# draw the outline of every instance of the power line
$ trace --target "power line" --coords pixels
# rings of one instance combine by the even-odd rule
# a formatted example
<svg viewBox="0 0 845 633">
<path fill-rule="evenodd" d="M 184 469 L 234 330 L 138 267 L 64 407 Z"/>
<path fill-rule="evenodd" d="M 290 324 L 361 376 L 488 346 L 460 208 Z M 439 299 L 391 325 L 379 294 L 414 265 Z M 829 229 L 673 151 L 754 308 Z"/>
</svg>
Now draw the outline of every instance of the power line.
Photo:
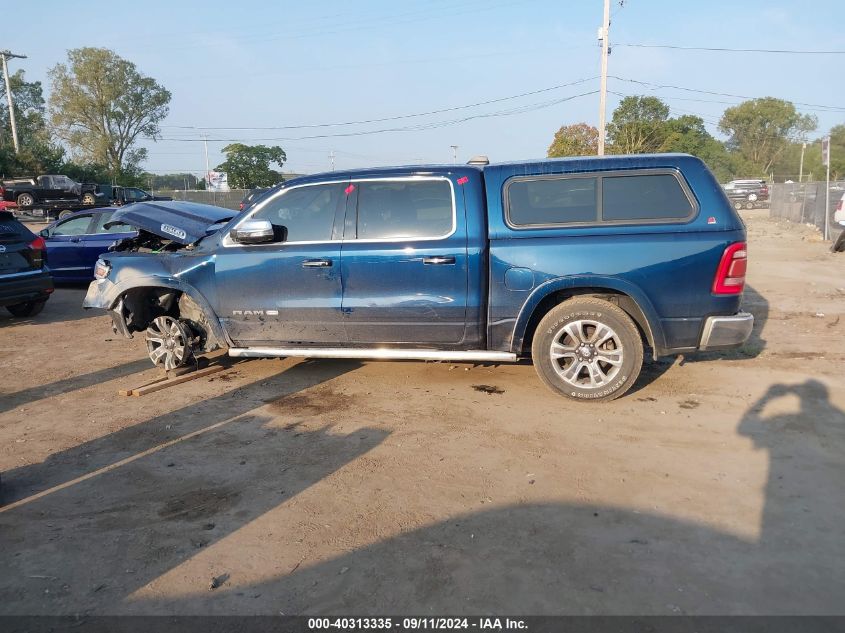
<svg viewBox="0 0 845 633">
<path fill-rule="evenodd" d="M 477 4 L 470 3 L 459 7 L 432 11 L 430 7 L 403 13 L 377 15 L 372 17 L 358 16 L 352 19 L 339 20 L 337 24 L 321 23 L 298 32 L 280 32 L 264 33 L 251 29 L 242 35 L 229 36 L 225 39 L 235 42 L 242 40 L 257 40 L 264 43 L 280 40 L 288 41 L 348 33 L 356 33 L 369 30 L 412 24 L 433 20 L 439 20 L 446 16 L 451 20 L 456 16 L 468 14 L 476 15 L 481 13 L 519 4 L 527 0 L 514 0 L 504 1 L 497 4 L 490 4 L 489 0 L 476 0 Z M 197 48 L 196 44 L 189 45 L 165 46 L 171 50 L 184 50 Z"/>
<path fill-rule="evenodd" d="M 520 98 L 544 93 L 592 81 L 599 77 L 595 76 L 567 83 L 504 97 L 463 105 L 409 114 L 378 118 L 342 122 L 263 127 L 255 126 L 229 127 L 169 125 L 163 127 L 176 129 L 242 131 L 254 131 L 309 129 L 361 125 L 401 120 L 451 112 L 503 102 Z"/>
<path fill-rule="evenodd" d="M 810 50 L 776 49 L 738 48 L 716 47 L 701 47 L 669 45 L 627 43 L 618 43 L 614 46 L 621 47 L 650 48 L 699 51 L 722 52 L 761 53 L 784 54 L 830 55 L 840 55 L 845 54 L 845 50 Z"/>
<path fill-rule="evenodd" d="M 695 93 L 736 98 L 745 100 L 761 98 L 734 94 L 703 90 L 667 84 L 659 84 L 615 76 L 609 76 L 610 78 L 625 82 L 637 84 L 649 87 L 653 89 L 671 89 Z M 809 108 L 818 108 L 822 111 L 837 112 L 845 112 L 845 107 L 799 102 L 795 101 L 794 104 L 803 106 Z"/>
<path fill-rule="evenodd" d="M 488 113 L 482 113 L 455 119 L 423 123 L 417 125 L 371 130 L 312 135 L 296 137 L 242 138 L 222 138 L 208 139 L 223 142 L 288 141 L 294 141 L 326 138 L 351 137 L 394 132 L 422 131 L 449 126 L 476 119 L 515 115 L 538 110 L 572 100 L 580 97 L 597 94 L 598 90 L 588 92 L 557 99 L 515 107 L 511 109 Z M 160 140 L 178 142 L 197 142 L 203 140 L 198 138 L 168 138 L 154 139 L 147 137 L 151 140 Z"/>
</svg>

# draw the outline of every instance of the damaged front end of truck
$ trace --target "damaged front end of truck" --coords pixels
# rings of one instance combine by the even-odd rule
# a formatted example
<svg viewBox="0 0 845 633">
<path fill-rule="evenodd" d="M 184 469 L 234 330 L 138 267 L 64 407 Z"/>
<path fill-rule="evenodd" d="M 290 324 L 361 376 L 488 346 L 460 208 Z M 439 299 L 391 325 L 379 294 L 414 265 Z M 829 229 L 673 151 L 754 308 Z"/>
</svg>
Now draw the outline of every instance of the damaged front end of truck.
<svg viewBox="0 0 845 633">
<path fill-rule="evenodd" d="M 202 241 L 224 226 L 237 213 L 227 209 L 189 202 L 155 202 L 131 204 L 116 212 L 109 223 L 128 224 L 138 229 L 138 236 L 120 241 L 102 255 L 95 268 L 95 279 L 90 285 L 83 303 L 85 309 L 103 309 L 111 316 L 113 330 L 124 337 L 133 338 L 135 333 L 143 332 L 149 356 L 154 364 L 168 370 L 188 365 L 196 353 L 213 351 L 230 344 L 206 297 L 213 292 L 214 253 L 202 249 Z"/>
</svg>

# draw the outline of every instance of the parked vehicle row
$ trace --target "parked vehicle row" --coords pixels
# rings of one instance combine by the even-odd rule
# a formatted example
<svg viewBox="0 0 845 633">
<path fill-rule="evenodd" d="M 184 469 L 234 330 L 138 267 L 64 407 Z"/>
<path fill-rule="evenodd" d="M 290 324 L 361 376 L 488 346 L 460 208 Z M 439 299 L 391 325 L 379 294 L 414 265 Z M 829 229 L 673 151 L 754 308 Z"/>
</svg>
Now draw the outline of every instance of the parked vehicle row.
<svg viewBox="0 0 845 633">
<path fill-rule="evenodd" d="M 0 188 L 4 203 L 16 205 L 19 211 L 38 217 L 64 218 L 77 211 L 108 206 L 120 206 L 137 202 L 152 201 L 170 201 L 171 197 L 153 195 L 139 188 L 105 184 L 77 183 L 65 176 L 46 175 L 31 179 L 4 180 Z"/>
<path fill-rule="evenodd" d="M 103 195 L 98 189 L 98 185 L 90 183 L 78 183 L 64 175 L 42 175 L 34 178 L 27 178 L 8 180 L 3 181 L 2 186 L 3 199 L 8 202 L 14 202 L 19 208 L 26 208 L 44 204 L 67 203 L 73 203 L 83 205 L 94 205 Z"/>
<path fill-rule="evenodd" d="M 480 159 L 467 166 L 421 166 L 334 172 L 295 179 L 271 189 L 252 206 L 229 221 L 187 202 L 151 204 L 142 214 L 135 205 L 114 212 L 105 227 L 122 222 L 138 229 L 137 237 L 124 239 L 98 261 L 83 307 L 107 310 L 115 331 L 127 337 L 143 332 L 152 363 L 170 369 L 189 363 L 193 355 L 223 347 L 234 357 L 306 356 L 347 358 L 464 360 L 502 362 L 531 358 L 542 381 L 556 392 L 578 400 L 608 400 L 624 394 L 638 377 L 646 348 L 653 357 L 740 346 L 750 335 L 754 317 L 739 310 L 747 262 L 744 225 L 703 161 L 687 155 L 648 155 L 633 157 L 577 158 L 491 165 Z"/>
</svg>

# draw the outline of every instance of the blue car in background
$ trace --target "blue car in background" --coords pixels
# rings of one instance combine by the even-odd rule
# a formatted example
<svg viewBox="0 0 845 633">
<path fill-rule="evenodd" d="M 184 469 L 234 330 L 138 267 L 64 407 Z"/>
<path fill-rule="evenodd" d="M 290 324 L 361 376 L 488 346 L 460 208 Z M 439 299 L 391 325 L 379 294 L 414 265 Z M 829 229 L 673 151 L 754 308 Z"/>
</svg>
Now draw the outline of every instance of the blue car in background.
<svg viewBox="0 0 845 633">
<path fill-rule="evenodd" d="M 60 282 L 91 281 L 94 275 L 94 267 L 99 256 L 105 252 L 120 239 L 137 237 L 138 233 L 136 228 L 128 224 L 118 223 L 106 228 L 105 224 L 109 222 L 117 209 L 109 207 L 78 212 L 55 222 L 40 232 L 46 243 L 47 249 L 47 260 L 53 279 Z"/>
</svg>

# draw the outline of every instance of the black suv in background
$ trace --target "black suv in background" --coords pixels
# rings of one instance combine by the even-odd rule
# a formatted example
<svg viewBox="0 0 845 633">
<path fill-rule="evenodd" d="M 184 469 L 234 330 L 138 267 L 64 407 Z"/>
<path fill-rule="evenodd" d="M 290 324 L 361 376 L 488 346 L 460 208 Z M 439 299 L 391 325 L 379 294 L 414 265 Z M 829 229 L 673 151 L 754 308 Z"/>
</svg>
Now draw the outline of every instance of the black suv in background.
<svg viewBox="0 0 845 633">
<path fill-rule="evenodd" d="M 8 211 L 0 211 L 0 306 L 5 307 L 13 316 L 20 317 L 34 316 L 40 312 L 53 290 L 53 282 L 46 264 L 46 245 L 44 239 L 33 234 Z"/>
<path fill-rule="evenodd" d="M 769 190 L 765 181 L 760 179 L 744 179 L 742 180 L 732 180 L 724 186 L 725 191 L 729 199 L 736 209 L 746 208 L 751 209 L 760 206 L 769 200 Z"/>
</svg>

